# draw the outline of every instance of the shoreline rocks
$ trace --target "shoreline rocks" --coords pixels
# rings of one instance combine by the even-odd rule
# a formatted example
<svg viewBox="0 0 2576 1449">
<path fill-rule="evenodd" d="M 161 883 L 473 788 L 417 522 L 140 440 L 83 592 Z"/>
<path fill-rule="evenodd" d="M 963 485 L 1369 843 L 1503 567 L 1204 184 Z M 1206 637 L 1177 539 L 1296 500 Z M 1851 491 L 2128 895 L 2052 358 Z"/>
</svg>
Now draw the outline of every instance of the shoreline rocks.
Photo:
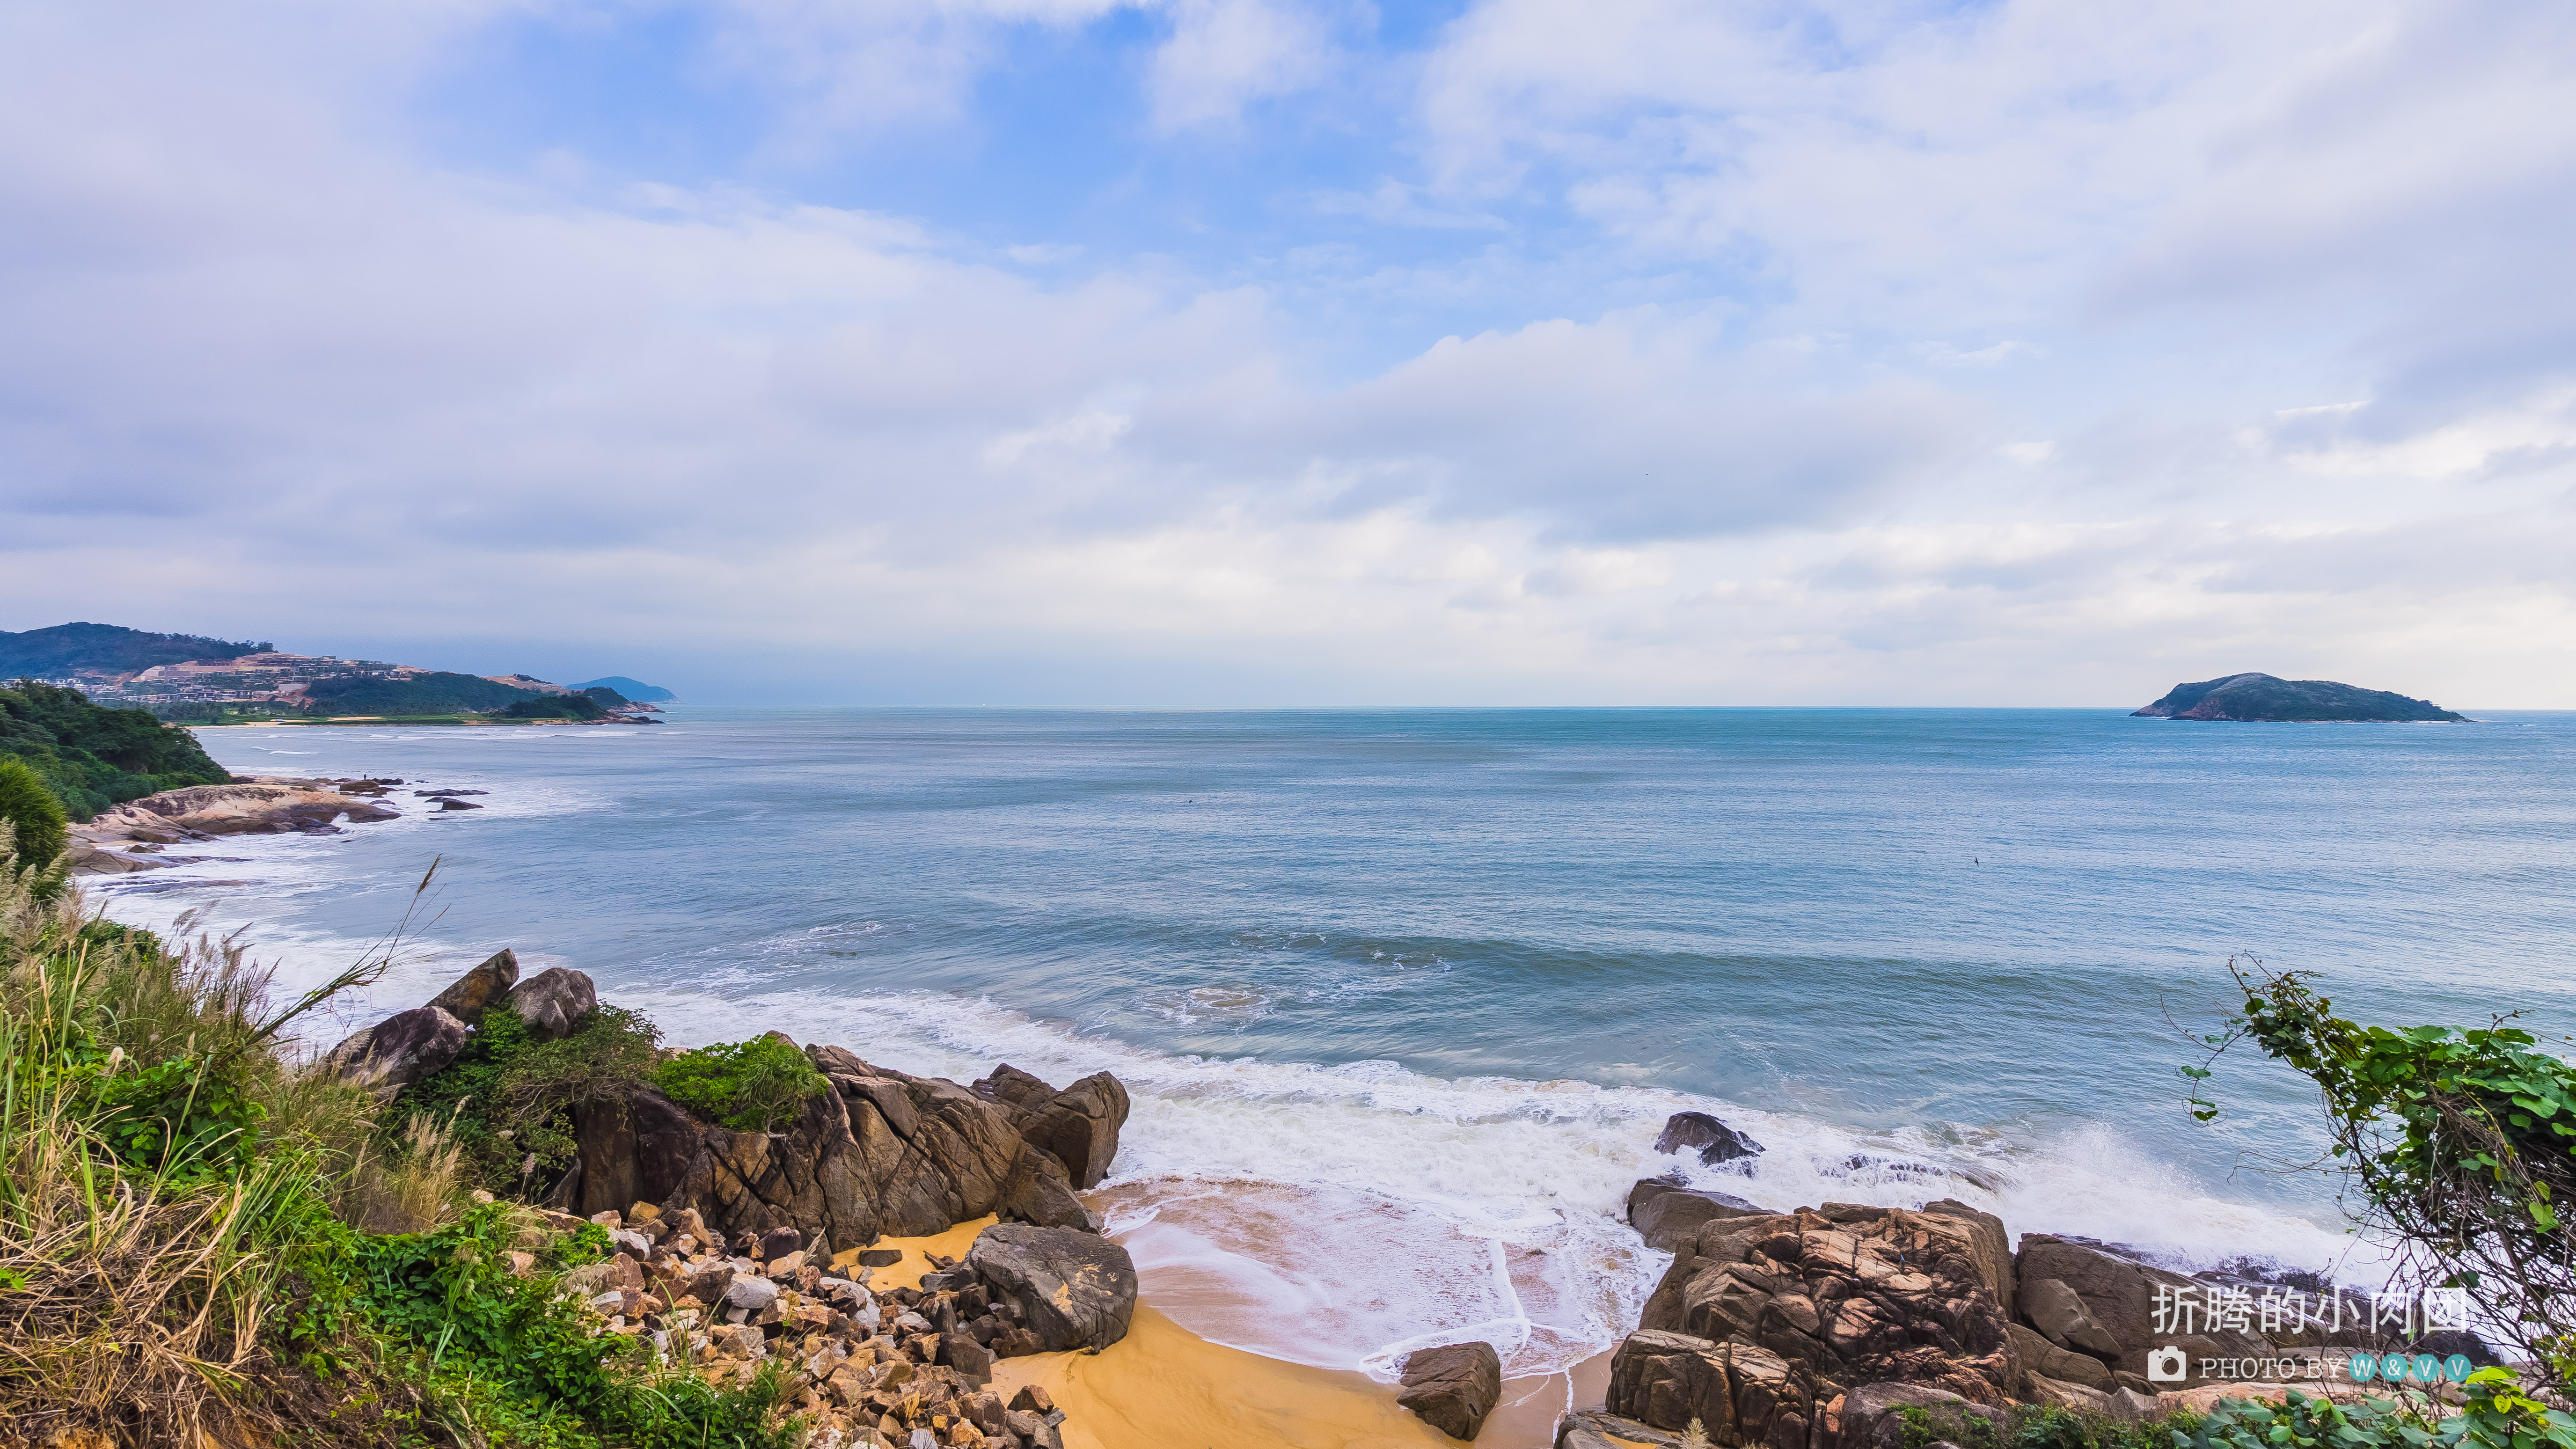
<svg viewBox="0 0 2576 1449">
<path fill-rule="evenodd" d="M 1418 1350 L 1408 1355 L 1401 1366 L 1399 1404 L 1453 1439 L 1474 1441 L 1502 1392 L 1500 1358 L 1490 1343 L 1472 1341 Z"/>
<path fill-rule="evenodd" d="M 70 860 L 75 874 L 125 873 L 191 863 L 185 858 L 160 856 L 159 851 L 169 845 L 210 842 L 228 836 L 252 834 L 338 834 L 340 821 L 363 823 L 399 818 L 401 812 L 382 801 L 387 788 L 403 781 L 364 779 L 310 779 L 236 776 L 232 783 L 164 791 L 121 804 L 71 828 Z"/>
</svg>

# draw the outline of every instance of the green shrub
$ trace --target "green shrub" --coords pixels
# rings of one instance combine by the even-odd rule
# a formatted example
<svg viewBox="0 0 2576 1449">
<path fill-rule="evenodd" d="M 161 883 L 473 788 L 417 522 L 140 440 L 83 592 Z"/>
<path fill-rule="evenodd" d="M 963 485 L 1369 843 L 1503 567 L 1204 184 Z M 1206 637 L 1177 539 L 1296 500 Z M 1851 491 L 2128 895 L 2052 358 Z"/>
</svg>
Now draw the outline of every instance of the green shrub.
<svg viewBox="0 0 2576 1449">
<path fill-rule="evenodd" d="M 63 806 L 36 771 L 18 759 L 0 758 L 0 822 L 8 827 L 16 853 L 16 869 L 22 873 L 41 872 L 50 867 L 68 846 L 67 815 Z"/>
<path fill-rule="evenodd" d="M 743 1042 L 716 1045 L 681 1053 L 660 1065 L 654 1082 L 672 1101 L 736 1131 L 771 1131 L 796 1116 L 803 1102 L 827 1091 L 828 1081 L 797 1048 L 772 1035 Z"/>
<path fill-rule="evenodd" d="M 145 709 L 108 709 L 91 703 L 80 691 L 22 679 L 0 688 L 0 757 L 14 757 L 36 772 L 72 820 L 87 820 L 110 806 L 162 790 L 229 781 L 230 775 L 210 758 L 188 730 L 166 726 Z"/>
<path fill-rule="evenodd" d="M 433 1116 L 464 1150 L 473 1177 L 494 1192 L 524 1195 L 570 1165 L 577 1154 L 575 1111 L 587 1103 L 617 1099 L 653 1079 L 660 1030 L 639 1012 L 602 1004 L 569 1035 L 556 1041 L 537 1040 L 514 1009 L 503 1003 L 485 1012 L 463 1051 L 449 1067 L 408 1089 L 379 1119 L 382 1136 L 389 1144 L 407 1135 L 414 1117 Z"/>
</svg>

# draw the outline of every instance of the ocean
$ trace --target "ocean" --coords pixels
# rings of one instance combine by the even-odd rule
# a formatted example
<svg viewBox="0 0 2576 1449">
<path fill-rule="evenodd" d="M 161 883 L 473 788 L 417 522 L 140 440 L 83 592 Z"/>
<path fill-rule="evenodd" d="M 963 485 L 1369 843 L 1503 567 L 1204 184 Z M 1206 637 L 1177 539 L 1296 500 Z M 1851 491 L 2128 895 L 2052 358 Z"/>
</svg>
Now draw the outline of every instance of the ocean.
<svg viewBox="0 0 2576 1449">
<path fill-rule="evenodd" d="M 1611 1345 L 1664 1265 L 1618 1216 L 1631 1182 L 1675 1169 L 1768 1206 L 1955 1198 L 2001 1214 L 2011 1229 L 2104 1237 L 2191 1267 L 2241 1258 L 2369 1276 L 2321 1177 L 2276 1168 L 2318 1142 L 2313 1098 L 2293 1075 L 2239 1051 L 2220 1061 L 2215 1124 L 2190 1119 L 2178 1070 L 2230 1009 L 2229 958 L 2315 972 L 2348 1015 L 2378 1024 L 2478 1023 L 2507 1010 L 2548 1039 L 2576 1031 L 2576 714 L 2500 713 L 2477 725 L 2217 725 L 2133 719 L 2114 711 L 1853 710 L 1115 711 L 755 710 L 678 706 L 651 728 L 239 728 L 199 732 L 213 756 L 239 773 L 401 776 L 406 818 L 337 835 L 225 840 L 205 864 L 92 883 L 114 917 L 162 928 L 244 929 L 290 984 L 320 979 L 395 929 L 424 870 L 439 865 L 398 967 L 343 1022 L 414 1004 L 493 949 L 589 971 L 608 998 L 649 1010 L 677 1046 L 781 1030 L 908 1071 L 972 1079 L 1004 1059 L 1056 1082 L 1106 1068 L 1128 1082 L 1137 1106 L 1099 1208 L 1137 1257 L 1149 1299 L 1203 1336 L 1298 1362 L 1379 1372 L 1409 1346 L 1481 1335 L 1521 1374 L 1559 1370 Z M 1711 1110 L 1766 1148 L 1722 1171 L 1652 1152 L 1666 1116 Z M 427 788 L 482 789 L 477 812 L 412 809 Z"/>
</svg>

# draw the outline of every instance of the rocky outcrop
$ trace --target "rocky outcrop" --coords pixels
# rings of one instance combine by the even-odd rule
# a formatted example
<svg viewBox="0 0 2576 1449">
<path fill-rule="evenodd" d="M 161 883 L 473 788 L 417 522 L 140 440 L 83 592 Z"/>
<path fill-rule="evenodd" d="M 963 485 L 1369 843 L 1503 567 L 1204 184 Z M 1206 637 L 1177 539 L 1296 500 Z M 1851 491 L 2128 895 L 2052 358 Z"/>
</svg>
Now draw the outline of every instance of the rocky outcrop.
<svg viewBox="0 0 2576 1449">
<path fill-rule="evenodd" d="M 1076 1188 L 1095 1188 L 1108 1174 L 1120 1135 L 1130 1111 L 1130 1100 L 1122 1084 L 1106 1071 L 1085 1077 L 1059 1093 L 1033 1075 L 1003 1063 L 991 1077 L 977 1081 L 971 1090 L 1005 1107 L 1012 1125 L 1025 1140 L 1056 1158 Z"/>
<path fill-rule="evenodd" d="M 164 791 L 119 805 L 72 829 L 69 856 L 76 873 L 128 872 L 184 863 L 184 858 L 161 856 L 156 848 L 241 834 L 338 833 L 338 821 L 367 822 L 398 818 L 401 813 L 381 801 L 386 783 L 372 780 L 311 780 L 280 777 L 237 778 L 234 783 Z"/>
<path fill-rule="evenodd" d="M 1671 1253 L 1696 1236 L 1701 1227 L 1714 1218 L 1761 1215 L 1766 1211 L 1743 1199 L 1716 1191 L 1691 1189 L 1668 1178 L 1642 1179 L 1633 1186 L 1626 1200 L 1628 1219 L 1650 1248 Z"/>
<path fill-rule="evenodd" d="M 1689 1334 L 1649 1329 L 1629 1334 L 1612 1357 L 1606 1403 L 1607 1411 L 1661 1429 L 1686 1430 L 1696 1421 L 1713 1443 L 1765 1446 L 1769 1449 L 1807 1449 L 1816 1410 L 1816 1381 L 1804 1366 L 1757 1346 L 1717 1342 Z"/>
<path fill-rule="evenodd" d="M 1125 1338 L 1135 1306 L 1138 1279 L 1127 1249 L 1096 1234 L 1073 1229 L 1007 1224 L 984 1230 L 969 1251 L 966 1264 L 995 1297 L 1014 1303 L 1041 1350 L 1102 1349 Z"/>
<path fill-rule="evenodd" d="M 1881 1381 L 1852 1390 L 1831 1406 L 1825 1420 L 1831 1436 L 1818 1436 L 1833 1449 L 1906 1449 L 1907 1409 L 1920 1412 L 1935 1443 L 1999 1442 L 2003 1415 L 1993 1406 L 1971 1402 L 1944 1390 L 1920 1384 Z M 1984 1420 L 1984 1433 L 1970 1429 L 1968 1420 Z"/>
<path fill-rule="evenodd" d="M 946 1080 L 913 1077 L 872 1065 L 842 1047 L 808 1049 L 833 1090 L 809 1100 L 781 1133 L 736 1132 L 703 1120 L 650 1089 L 580 1112 L 580 1167 L 562 1201 L 587 1213 L 640 1200 L 702 1212 L 707 1222 L 729 1235 L 791 1226 L 855 1248 L 884 1235 L 922 1236 L 989 1214 L 1041 1226 L 1091 1230 L 1097 1226 L 1077 1199 L 1063 1164 L 1021 1137 L 1004 1106 Z"/>
<path fill-rule="evenodd" d="M 1413 1351 L 1401 1364 L 1399 1405 L 1456 1440 L 1474 1440 L 1501 1395 L 1500 1358 L 1491 1345 L 1480 1340 Z"/>
<path fill-rule="evenodd" d="M 1555 1449 L 1687 1449 L 1682 1437 L 1604 1410 L 1570 1412 L 1558 1421 Z"/>
<path fill-rule="evenodd" d="M 349 1036 L 324 1057 L 323 1067 L 342 1081 L 388 1100 L 403 1088 L 438 1073 L 454 1061 L 468 1040 L 465 1023 L 433 1004 L 404 1011 Z"/>
<path fill-rule="evenodd" d="M 1764 1150 L 1760 1144 L 1708 1114 L 1695 1111 L 1685 1111 L 1671 1116 L 1655 1144 L 1658 1153 L 1671 1153 L 1689 1150 L 1696 1151 L 1701 1164 L 1712 1165 L 1759 1154 Z"/>
<path fill-rule="evenodd" d="M 445 1010 L 469 1026 L 477 1024 L 486 1010 L 509 994 L 518 980 L 519 966 L 514 953 L 504 948 L 461 976 L 428 1004 Z"/>
<path fill-rule="evenodd" d="M 527 1024 L 532 1035 L 541 1040 L 556 1040 L 568 1035 L 597 1007 L 595 984 L 586 973 L 555 966 L 511 987 L 504 1000 Z M 514 957 L 510 958 L 514 974 L 516 963 Z"/>
<path fill-rule="evenodd" d="M 1682 1249 L 1643 1310 L 1642 1327 L 1760 1350 L 1795 1365 L 1829 1391 L 1883 1380 L 1929 1384 L 1978 1403 L 2001 1404 L 2020 1386 L 2021 1374 L 2003 1305 L 2012 1290 L 2000 1252 L 2001 1224 L 1947 1213 L 1830 1204 L 1793 1213 L 1712 1219 Z"/>
</svg>

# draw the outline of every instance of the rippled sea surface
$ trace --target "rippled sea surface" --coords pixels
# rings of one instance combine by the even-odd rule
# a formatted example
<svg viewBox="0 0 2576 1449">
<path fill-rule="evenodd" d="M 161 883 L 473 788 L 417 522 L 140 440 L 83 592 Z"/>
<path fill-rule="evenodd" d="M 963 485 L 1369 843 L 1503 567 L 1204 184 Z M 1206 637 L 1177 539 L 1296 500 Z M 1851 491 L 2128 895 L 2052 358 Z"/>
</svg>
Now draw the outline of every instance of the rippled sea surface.
<svg viewBox="0 0 2576 1449">
<path fill-rule="evenodd" d="M 1660 1264 L 1614 1218 L 1628 1183 L 1676 1165 L 1650 1151 L 1663 1116 L 1686 1105 L 1717 1111 L 1766 1144 L 1749 1177 L 1688 1170 L 1765 1204 L 1959 1197 L 2002 1212 L 2013 1229 L 2089 1232 L 2200 1260 L 2244 1252 L 2319 1264 L 2345 1243 L 2321 1184 L 2240 1167 L 2311 1139 L 2310 1104 L 2290 1076 L 2253 1062 L 2221 1067 L 2217 1124 L 2189 1120 L 2175 1069 L 2227 1009 L 2230 955 L 2316 972 L 2350 1015 L 2381 1023 L 2472 1022 L 2512 1009 L 2547 1036 L 2576 1030 L 2576 714 L 2504 714 L 2476 726 L 2200 725 L 2088 711 L 1903 710 L 1120 712 L 674 710 L 654 728 L 210 729 L 207 748 L 238 772 L 402 776 L 415 788 L 481 788 L 483 809 L 213 848 L 223 859 L 108 884 L 113 914 L 155 924 L 191 907 L 252 932 L 292 977 L 318 976 L 391 927 L 433 856 L 442 864 L 416 952 L 373 1003 L 397 1008 L 497 946 L 591 972 L 606 994 L 649 1007 L 679 1044 L 779 1027 L 909 1069 L 978 1075 L 1002 1057 L 1055 1078 L 1108 1067 L 1138 1087 L 1137 1116 L 1103 1206 L 1182 1319 L 1216 1338 L 1336 1366 L 1375 1365 L 1412 1337 L 1481 1331 L 1526 1370 L 1562 1365 L 1607 1342 Z"/>
</svg>

